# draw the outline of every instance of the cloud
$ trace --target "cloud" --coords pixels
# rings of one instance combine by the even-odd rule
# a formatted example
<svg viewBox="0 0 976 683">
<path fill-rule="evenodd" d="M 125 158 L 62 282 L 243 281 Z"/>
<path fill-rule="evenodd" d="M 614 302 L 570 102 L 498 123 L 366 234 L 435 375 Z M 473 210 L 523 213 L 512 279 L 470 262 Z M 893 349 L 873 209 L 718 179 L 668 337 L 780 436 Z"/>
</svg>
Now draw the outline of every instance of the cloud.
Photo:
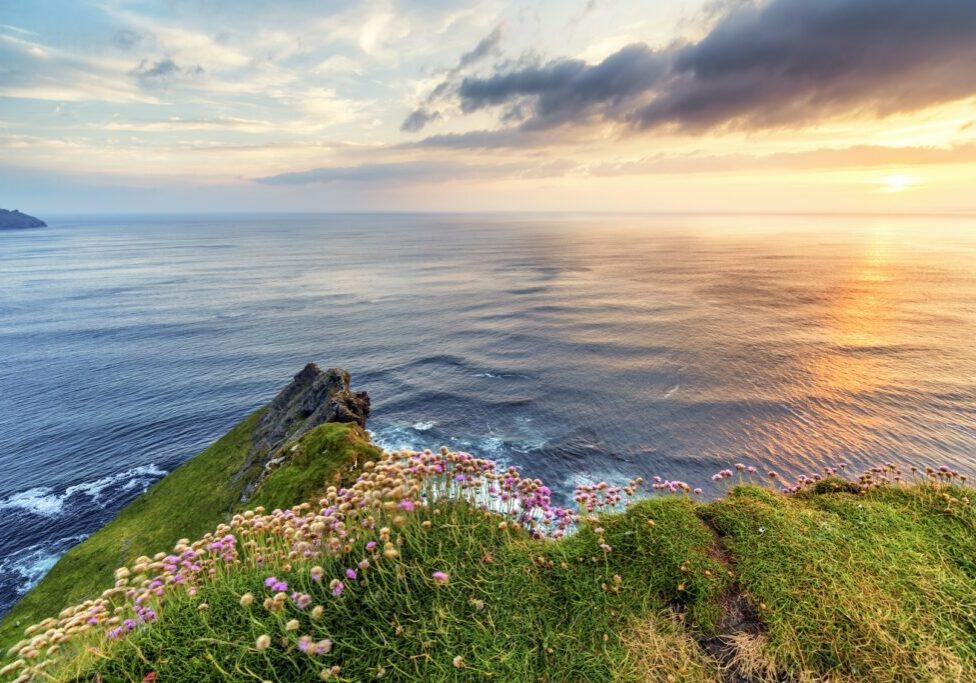
<svg viewBox="0 0 976 683">
<path fill-rule="evenodd" d="M 405 119 L 400 128 L 401 131 L 408 132 L 415 132 L 420 130 L 428 123 L 442 117 L 439 111 L 430 111 L 423 107 L 414 111 Z"/>
<path fill-rule="evenodd" d="M 424 148 L 470 150 L 475 149 L 491 149 L 525 147 L 535 144 L 550 146 L 561 141 L 550 133 L 540 134 L 529 133 L 509 128 L 507 129 L 470 131 L 462 133 L 451 133 L 429 136 L 418 141 L 401 145 L 400 148 Z M 570 138 L 566 140 L 574 142 L 575 138 Z"/>
<path fill-rule="evenodd" d="M 542 65 L 510 68 L 484 78 L 465 77 L 454 93 L 463 112 L 470 113 L 492 107 L 503 107 L 503 118 L 520 120 L 522 129 L 545 129 L 566 124 L 612 123 L 640 131 L 665 126 L 692 132 L 719 127 L 757 129 L 804 125 L 840 115 L 884 116 L 976 96 L 976 3 L 970 0 L 773 0 L 762 4 L 729 2 L 702 40 L 655 50 L 645 44 L 631 44 L 592 66 L 578 59 L 558 59 Z"/>
<path fill-rule="evenodd" d="M 339 182 L 364 183 L 398 183 L 441 182 L 459 180 L 520 177 L 525 178 L 537 178 L 562 176 L 578 168 L 578 163 L 566 160 L 548 160 L 527 163 L 511 162 L 477 164 L 448 159 L 420 160 L 389 162 L 373 162 L 347 166 L 322 167 L 304 171 L 284 173 L 256 179 L 259 183 L 273 185 L 304 185 L 314 183 L 325 184 Z"/>
<path fill-rule="evenodd" d="M 457 69 L 462 69 L 483 59 L 488 56 L 498 53 L 498 48 L 502 35 L 502 29 L 499 25 L 491 33 L 486 36 L 470 51 L 463 54 L 458 63 Z"/>
<path fill-rule="evenodd" d="M 466 68 L 492 55 L 499 54 L 499 46 L 502 36 L 502 26 L 499 25 L 477 43 L 473 49 L 462 54 L 456 66 L 449 70 L 441 82 L 431 91 L 426 100 L 426 104 L 415 109 L 403 122 L 400 128 L 401 132 L 416 132 L 421 130 L 429 123 L 442 117 L 440 112 L 428 107 L 449 93 L 457 86 L 457 79 Z"/>
<path fill-rule="evenodd" d="M 198 77 L 204 73 L 204 69 L 199 65 L 184 67 L 178 65 L 171 59 L 167 58 L 159 61 L 152 62 L 144 58 L 137 67 L 132 70 L 131 74 L 143 88 L 150 89 L 167 86 L 177 79 Z"/>
<path fill-rule="evenodd" d="M 795 152 L 760 155 L 735 154 L 719 155 L 692 154 L 679 156 L 662 154 L 631 161 L 591 165 L 587 170 L 590 175 L 597 176 L 715 173 L 779 170 L 792 171 L 851 168 L 900 167 L 931 165 L 976 163 L 976 144 L 963 144 L 950 147 L 897 147 L 874 145 L 859 145 L 843 148 L 825 148 Z"/>
</svg>

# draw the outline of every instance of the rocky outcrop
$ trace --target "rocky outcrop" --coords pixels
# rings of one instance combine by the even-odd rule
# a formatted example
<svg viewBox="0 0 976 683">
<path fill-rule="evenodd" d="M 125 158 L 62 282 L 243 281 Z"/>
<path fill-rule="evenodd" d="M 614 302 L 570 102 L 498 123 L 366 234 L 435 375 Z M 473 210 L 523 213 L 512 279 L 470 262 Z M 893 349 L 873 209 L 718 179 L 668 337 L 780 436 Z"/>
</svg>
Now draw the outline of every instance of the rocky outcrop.
<svg viewBox="0 0 976 683">
<path fill-rule="evenodd" d="M 4 209 L 0 209 L 0 229 L 9 229 L 41 227 L 46 227 L 46 223 L 35 217 L 22 213 L 16 209 L 11 211 Z"/>
<path fill-rule="evenodd" d="M 347 371 L 334 368 L 324 371 L 311 362 L 283 389 L 267 407 L 252 433 L 252 445 L 245 463 L 236 477 L 247 476 L 251 479 L 244 488 L 241 501 L 247 501 L 268 471 L 288 458 L 285 445 L 312 429 L 327 422 L 353 422 L 364 428 L 370 409 L 370 400 L 367 392 L 352 392 L 350 388 L 350 376 Z M 260 471 L 257 477 L 252 475 L 259 466 Z"/>
</svg>

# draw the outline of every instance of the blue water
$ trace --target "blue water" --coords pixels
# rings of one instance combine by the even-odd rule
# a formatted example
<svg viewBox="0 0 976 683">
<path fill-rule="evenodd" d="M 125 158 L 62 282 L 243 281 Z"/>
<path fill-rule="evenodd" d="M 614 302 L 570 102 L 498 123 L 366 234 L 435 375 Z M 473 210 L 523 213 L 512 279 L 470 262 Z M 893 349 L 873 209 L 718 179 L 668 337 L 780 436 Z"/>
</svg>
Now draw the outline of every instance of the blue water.
<svg viewBox="0 0 976 683">
<path fill-rule="evenodd" d="M 372 431 L 387 446 L 435 447 L 443 443 L 523 466 L 565 494 L 579 481 L 657 474 L 704 484 L 715 470 L 742 459 L 797 476 L 844 458 L 859 466 L 890 459 L 976 470 L 976 218 L 376 215 L 261 218 L 60 218 L 47 229 L 0 232 L 0 544 L 0 610 L 4 610 L 69 547 L 107 521 L 121 506 L 268 400 L 308 361 L 347 368 L 373 399 Z"/>
</svg>

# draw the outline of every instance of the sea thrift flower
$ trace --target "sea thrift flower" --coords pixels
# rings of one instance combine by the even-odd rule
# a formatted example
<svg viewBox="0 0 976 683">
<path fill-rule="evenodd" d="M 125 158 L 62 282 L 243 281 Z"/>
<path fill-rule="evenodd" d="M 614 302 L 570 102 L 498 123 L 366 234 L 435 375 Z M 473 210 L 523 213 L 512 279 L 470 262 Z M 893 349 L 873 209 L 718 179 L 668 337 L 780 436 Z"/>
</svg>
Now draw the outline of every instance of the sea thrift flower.
<svg viewBox="0 0 976 683">
<path fill-rule="evenodd" d="M 271 639 L 269 635 L 263 634 L 257 638 L 256 643 L 256 648 L 260 651 L 264 651 L 269 647 L 271 643 Z"/>
<path fill-rule="evenodd" d="M 317 582 L 321 581 L 324 575 L 324 569 L 320 566 L 315 566 L 311 568 L 309 574 L 311 579 Z"/>
<path fill-rule="evenodd" d="M 306 593 L 292 592 L 291 598 L 295 605 L 300 609 L 305 609 L 310 603 L 311 605 L 312 597 Z"/>
<path fill-rule="evenodd" d="M 346 577 L 350 580 L 357 580 L 357 574 L 356 570 L 351 568 L 347 568 L 345 572 Z"/>
<path fill-rule="evenodd" d="M 253 603 L 254 599 L 254 595 L 250 593 L 246 593 L 240 597 L 240 604 L 245 607 L 249 606 Z"/>
<path fill-rule="evenodd" d="M 333 596 L 338 597 L 342 594 L 344 590 L 344 586 L 343 582 L 337 579 L 333 579 L 330 583 L 330 586 Z"/>
<path fill-rule="evenodd" d="M 456 668 L 463 668 L 465 664 L 463 657 L 459 656 L 455 656 L 452 661 L 453 666 Z"/>
<path fill-rule="evenodd" d="M 440 571 L 434 571 L 431 576 L 435 583 L 442 584 L 447 584 L 449 581 L 449 576 L 447 573 Z"/>
<path fill-rule="evenodd" d="M 297 631 L 300 627 L 299 621 L 296 619 L 291 619 L 286 623 L 285 628 L 286 631 Z"/>
<path fill-rule="evenodd" d="M 288 591 L 288 586 L 287 582 L 280 580 L 273 576 L 266 578 L 264 584 L 268 587 L 277 592 Z"/>
</svg>

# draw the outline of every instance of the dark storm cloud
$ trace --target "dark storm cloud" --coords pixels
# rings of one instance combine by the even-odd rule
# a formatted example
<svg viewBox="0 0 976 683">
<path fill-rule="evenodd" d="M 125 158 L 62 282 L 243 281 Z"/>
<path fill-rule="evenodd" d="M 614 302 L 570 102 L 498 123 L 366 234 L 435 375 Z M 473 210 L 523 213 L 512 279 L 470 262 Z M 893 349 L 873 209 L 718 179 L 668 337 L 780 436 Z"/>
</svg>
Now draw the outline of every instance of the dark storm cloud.
<svg viewBox="0 0 976 683">
<path fill-rule="evenodd" d="M 775 0 L 762 4 L 729 2 L 702 41 L 655 50 L 641 43 L 626 47 L 593 66 L 572 58 L 500 72 L 486 78 L 464 78 L 455 92 L 464 113 L 500 105 L 508 118 L 521 116 L 522 129 L 544 129 L 567 123 L 614 121 L 640 130 L 667 125 L 690 131 L 726 126 L 752 129 L 803 124 L 839 114 L 863 113 L 884 116 L 976 95 L 976 0 Z"/>
</svg>

